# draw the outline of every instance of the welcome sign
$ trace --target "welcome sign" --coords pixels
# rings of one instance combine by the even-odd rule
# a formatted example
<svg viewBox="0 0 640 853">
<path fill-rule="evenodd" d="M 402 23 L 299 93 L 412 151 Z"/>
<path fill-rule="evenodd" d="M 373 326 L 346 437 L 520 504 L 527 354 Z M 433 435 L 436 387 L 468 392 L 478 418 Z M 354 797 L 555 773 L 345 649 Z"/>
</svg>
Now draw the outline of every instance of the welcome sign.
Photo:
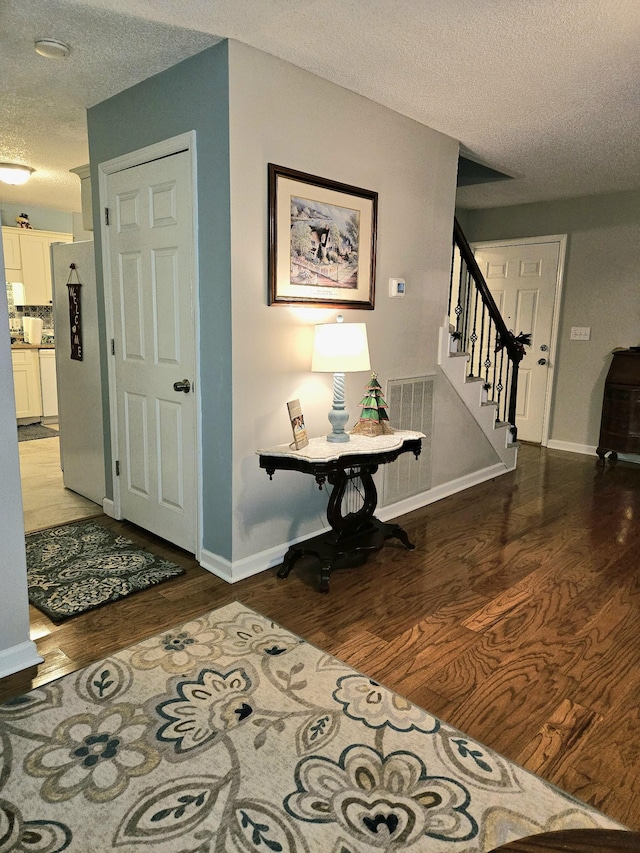
<svg viewBox="0 0 640 853">
<path fill-rule="evenodd" d="M 71 263 L 70 268 L 71 272 L 67 283 L 69 300 L 70 335 L 71 351 L 71 360 L 83 361 L 82 338 L 81 311 L 80 291 L 82 286 L 79 280 L 75 264 Z M 70 281 L 74 274 L 76 278 L 75 282 Z"/>
</svg>

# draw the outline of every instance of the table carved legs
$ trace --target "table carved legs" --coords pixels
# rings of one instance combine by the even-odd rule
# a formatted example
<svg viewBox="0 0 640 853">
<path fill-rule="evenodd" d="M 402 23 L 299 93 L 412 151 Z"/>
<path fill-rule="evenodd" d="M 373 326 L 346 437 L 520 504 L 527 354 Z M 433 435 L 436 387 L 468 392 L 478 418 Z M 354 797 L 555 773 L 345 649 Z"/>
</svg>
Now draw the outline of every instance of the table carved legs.
<svg viewBox="0 0 640 853">
<path fill-rule="evenodd" d="M 403 528 L 394 523 L 384 523 L 373 517 L 377 502 L 377 491 L 372 477 L 379 465 L 369 464 L 356 468 L 331 472 L 327 478 L 332 487 L 326 515 L 332 530 L 290 547 L 278 572 L 278 578 L 286 578 L 299 558 L 303 556 L 313 556 L 320 562 L 320 591 L 328 593 L 332 569 L 347 566 L 362 565 L 370 554 L 380 550 L 387 539 L 396 538 L 409 550 L 415 549 Z M 362 504 L 357 511 L 344 513 L 345 496 L 350 487 L 355 488 L 361 497 Z"/>
</svg>

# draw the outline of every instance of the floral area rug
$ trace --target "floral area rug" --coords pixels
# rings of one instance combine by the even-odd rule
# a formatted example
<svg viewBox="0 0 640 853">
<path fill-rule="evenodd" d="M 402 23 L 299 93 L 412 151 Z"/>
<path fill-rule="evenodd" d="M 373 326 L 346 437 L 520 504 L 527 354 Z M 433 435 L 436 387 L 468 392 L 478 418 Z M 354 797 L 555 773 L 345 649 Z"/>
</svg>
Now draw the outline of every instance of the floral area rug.
<svg viewBox="0 0 640 853">
<path fill-rule="evenodd" d="M 106 528 L 93 523 L 82 523 L 56 527 L 26 535 L 26 551 L 29 599 L 32 604 L 57 623 L 63 620 L 184 573 L 184 569 L 134 545 L 130 540 L 116 535 Z"/>
<path fill-rule="evenodd" d="M 428 713 L 236 602 L 160 634 L 100 662 L 0 706 L 0 850 L 46 853 L 122 850 L 131 853 L 363 853 L 374 851 L 488 851 L 503 843 L 538 832 L 568 828 L 621 828 L 618 824 L 564 794 Z"/>
</svg>

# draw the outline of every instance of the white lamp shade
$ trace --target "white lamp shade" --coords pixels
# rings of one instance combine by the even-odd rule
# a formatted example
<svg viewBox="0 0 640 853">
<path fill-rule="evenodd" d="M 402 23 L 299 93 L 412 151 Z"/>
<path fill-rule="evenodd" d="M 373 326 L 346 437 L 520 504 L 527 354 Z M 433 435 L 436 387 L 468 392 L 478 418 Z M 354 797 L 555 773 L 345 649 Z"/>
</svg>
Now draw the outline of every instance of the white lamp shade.
<svg viewBox="0 0 640 853">
<path fill-rule="evenodd" d="M 362 323 L 333 323 L 314 326 L 315 330 L 312 363 L 312 371 L 319 372 L 342 373 L 349 372 L 366 371 L 370 369 L 370 364 L 366 324 Z"/>
</svg>

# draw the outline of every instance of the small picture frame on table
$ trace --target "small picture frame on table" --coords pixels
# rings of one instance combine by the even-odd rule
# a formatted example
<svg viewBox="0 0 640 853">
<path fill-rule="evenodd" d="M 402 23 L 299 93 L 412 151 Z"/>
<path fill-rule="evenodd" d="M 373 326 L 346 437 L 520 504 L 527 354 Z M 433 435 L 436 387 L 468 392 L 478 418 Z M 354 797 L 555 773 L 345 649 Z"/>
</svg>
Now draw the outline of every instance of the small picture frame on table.
<svg viewBox="0 0 640 853">
<path fill-rule="evenodd" d="M 294 400 L 287 403 L 289 415 L 293 436 L 293 441 L 289 448 L 298 450 L 307 446 L 309 442 L 301 406 L 299 400 Z"/>
</svg>

